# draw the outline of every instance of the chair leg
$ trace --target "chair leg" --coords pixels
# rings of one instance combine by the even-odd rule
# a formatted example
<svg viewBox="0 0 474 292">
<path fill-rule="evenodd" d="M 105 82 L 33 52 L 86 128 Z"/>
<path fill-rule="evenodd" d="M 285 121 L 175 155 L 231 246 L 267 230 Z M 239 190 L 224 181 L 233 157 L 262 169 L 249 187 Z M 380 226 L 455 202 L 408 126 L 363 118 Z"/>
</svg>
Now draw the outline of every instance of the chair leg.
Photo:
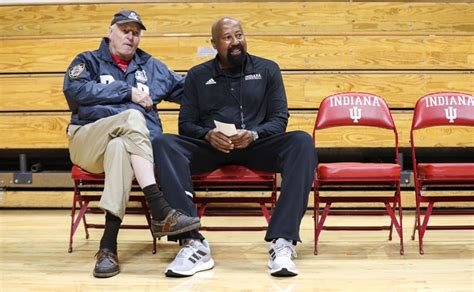
<svg viewBox="0 0 474 292">
<path fill-rule="evenodd" d="M 401 231 L 400 234 L 401 234 L 400 239 L 400 254 L 403 255 L 404 255 L 404 249 L 403 230 L 403 213 L 401 199 L 401 189 L 400 184 L 398 184 L 397 189 L 397 199 L 398 207 L 400 230 Z"/>
<path fill-rule="evenodd" d="M 149 227 L 150 233 L 151 234 L 153 239 L 152 254 L 156 254 L 157 250 L 156 239 L 153 235 L 151 228 L 151 217 L 148 209 L 148 205 L 146 203 L 145 199 L 144 199 L 140 201 L 144 212 L 145 218 L 146 216 L 147 223 Z"/>
<path fill-rule="evenodd" d="M 317 233 L 317 229 L 319 218 L 319 201 L 315 193 L 314 198 L 314 203 L 315 205 L 313 209 L 313 213 L 314 231 L 314 255 L 317 255 L 318 253 L 318 248 Z"/>
<path fill-rule="evenodd" d="M 417 196 L 416 211 L 416 228 L 418 232 L 419 248 L 419 252 L 422 256 L 424 254 L 422 240 L 421 233 L 420 228 L 421 230 L 421 208 L 419 200 L 418 202 L 418 198 Z"/>
<path fill-rule="evenodd" d="M 198 210 L 198 217 L 201 218 L 204 214 L 207 207 L 207 203 L 202 203 L 199 209 Z"/>
<path fill-rule="evenodd" d="M 418 227 L 417 222 L 417 214 L 415 214 L 414 221 L 414 222 L 411 238 L 413 240 L 415 240 L 415 234 Z M 417 210 L 416 213 L 418 213 Z"/>
<path fill-rule="evenodd" d="M 319 239 L 320 234 L 323 229 L 324 224 L 325 220 L 329 213 L 329 211 L 331 207 L 331 203 L 326 203 L 323 213 L 321 216 L 320 220 L 316 226 L 315 241 L 315 254 L 317 254 L 317 246 Z M 319 209 L 318 212 L 319 214 Z"/>
<path fill-rule="evenodd" d="M 271 211 L 273 212 L 274 208 L 275 209 L 277 198 L 277 192 L 276 179 L 275 179 L 273 188 L 271 196 L 272 196 L 271 205 Z"/>
<path fill-rule="evenodd" d="M 68 252 L 72 254 L 73 248 L 72 249 L 73 244 L 73 237 L 75 232 L 74 225 L 75 214 L 77 202 L 77 189 L 75 185 L 74 195 L 73 196 L 73 201 L 71 209 L 71 223 L 70 228 L 69 243 Z"/>
<path fill-rule="evenodd" d="M 393 222 L 391 219 L 390 221 L 389 235 L 388 240 L 390 241 L 392 240 L 393 228 Z M 395 212 L 397 204 L 396 200 L 394 203 L 393 201 L 393 205 L 392 209 L 394 213 Z"/>
<path fill-rule="evenodd" d="M 270 218 L 271 218 L 267 208 L 266 207 L 265 203 L 260 203 L 260 207 L 265 218 L 267 222 L 268 225 L 270 222 Z"/>
<path fill-rule="evenodd" d="M 433 207 L 434 203 L 429 201 L 427 209 L 425 213 L 423 223 L 419 227 L 418 234 L 419 232 L 419 240 L 420 254 L 424 254 L 423 245 L 423 240 L 431 214 L 433 210 Z"/>
<path fill-rule="evenodd" d="M 82 218 L 84 228 L 86 237 L 84 238 L 89 239 L 88 225 L 87 222 L 85 214 L 85 212 Z M 79 205 L 82 210 L 82 204 L 83 204 L 81 200 L 79 200 Z"/>
<path fill-rule="evenodd" d="M 402 255 L 404 254 L 403 241 L 403 233 L 402 226 L 397 220 L 391 206 L 389 202 L 385 202 L 385 205 L 387 212 L 388 213 L 397 232 L 400 238 L 400 254 Z"/>
<path fill-rule="evenodd" d="M 418 231 L 419 243 L 419 251 L 420 255 L 424 254 L 422 238 L 421 230 L 420 230 L 422 225 L 421 224 L 421 188 L 419 184 L 419 182 L 415 177 L 415 189 L 416 209 L 416 213 L 414 229 L 412 234 L 412 238 L 413 240 L 415 236 L 415 232 Z"/>
<path fill-rule="evenodd" d="M 86 201 L 86 202 L 82 204 L 78 214 L 76 217 L 72 217 L 72 223 L 70 237 L 70 243 L 69 252 L 72 252 L 73 237 L 81 221 L 84 217 L 88 207 L 89 202 Z M 88 232 L 86 235 L 86 238 L 88 238 Z M 72 214 L 75 214 L 75 212 L 72 212 Z"/>
<path fill-rule="evenodd" d="M 400 254 L 403 255 L 404 253 L 404 249 L 403 230 L 403 212 L 402 208 L 401 199 L 400 193 L 399 192 L 398 201 L 398 207 L 400 230 L 401 231 L 400 234 L 401 234 L 400 239 Z"/>
</svg>

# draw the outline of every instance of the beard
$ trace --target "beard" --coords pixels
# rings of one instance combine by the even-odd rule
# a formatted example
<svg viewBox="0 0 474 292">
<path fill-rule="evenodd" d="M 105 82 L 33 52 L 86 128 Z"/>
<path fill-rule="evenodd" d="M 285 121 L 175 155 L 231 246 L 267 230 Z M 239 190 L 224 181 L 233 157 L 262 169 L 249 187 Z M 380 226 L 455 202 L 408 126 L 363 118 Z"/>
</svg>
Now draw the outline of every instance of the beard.
<svg viewBox="0 0 474 292">
<path fill-rule="evenodd" d="M 229 48 L 227 52 L 227 61 L 230 65 L 235 66 L 240 66 L 242 65 L 244 61 L 246 56 L 246 52 L 242 45 L 239 44 L 239 45 Z M 231 51 L 235 49 L 239 49 L 241 53 L 238 55 L 233 55 L 232 56 Z"/>
</svg>

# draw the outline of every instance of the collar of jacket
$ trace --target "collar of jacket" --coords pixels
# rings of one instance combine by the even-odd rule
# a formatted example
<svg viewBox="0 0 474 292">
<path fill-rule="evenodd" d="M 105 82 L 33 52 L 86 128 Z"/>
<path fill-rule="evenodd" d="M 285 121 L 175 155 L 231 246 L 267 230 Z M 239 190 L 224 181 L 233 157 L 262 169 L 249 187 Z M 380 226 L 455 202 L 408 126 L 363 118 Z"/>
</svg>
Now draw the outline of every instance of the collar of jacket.
<svg viewBox="0 0 474 292">
<path fill-rule="evenodd" d="M 253 56 L 247 53 L 246 58 L 244 62 L 244 76 L 250 74 L 254 74 L 255 72 L 255 67 L 254 60 Z M 223 71 L 219 66 L 218 60 L 219 56 L 217 54 L 212 63 L 212 77 L 215 78 L 221 76 L 225 76 L 224 72 Z"/>
<path fill-rule="evenodd" d="M 109 44 L 110 40 L 108 38 L 104 37 L 102 41 L 98 50 L 99 52 L 98 56 L 103 60 L 110 63 L 114 63 L 111 53 L 109 49 Z M 146 63 L 151 56 L 151 55 L 145 52 L 138 48 L 137 49 L 132 60 L 130 64 L 134 62 L 139 65 Z"/>
</svg>

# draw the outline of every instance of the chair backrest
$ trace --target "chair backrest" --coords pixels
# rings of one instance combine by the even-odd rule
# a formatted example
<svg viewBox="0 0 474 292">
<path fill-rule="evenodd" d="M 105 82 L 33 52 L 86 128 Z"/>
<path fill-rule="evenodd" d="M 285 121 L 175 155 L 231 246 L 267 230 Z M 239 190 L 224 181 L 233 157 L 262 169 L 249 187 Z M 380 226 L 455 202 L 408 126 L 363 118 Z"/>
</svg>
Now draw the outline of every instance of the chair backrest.
<svg viewBox="0 0 474 292">
<path fill-rule="evenodd" d="M 341 126 L 368 126 L 388 129 L 392 129 L 396 132 L 395 124 L 389 109 L 386 103 L 382 98 L 372 94 L 356 92 L 348 92 L 329 96 L 323 99 L 320 105 L 313 133 L 313 137 L 316 129 L 322 129 Z"/>
<path fill-rule="evenodd" d="M 456 92 L 441 92 L 437 93 L 433 93 L 422 97 L 416 102 L 410 134 L 410 140 L 413 165 L 417 165 L 417 158 L 415 148 L 415 130 L 431 127 L 442 126 L 474 126 L 474 99 L 472 95 Z M 414 166 L 414 172 L 416 178 L 417 176 L 417 168 Z"/>
<path fill-rule="evenodd" d="M 412 124 L 412 133 L 413 130 L 436 126 L 474 126 L 474 97 L 468 94 L 455 92 L 441 92 L 427 95 L 420 98 L 416 104 Z"/>
<path fill-rule="evenodd" d="M 329 96 L 323 99 L 320 105 L 313 131 L 313 142 L 316 146 L 316 130 L 318 130 L 335 127 L 348 126 L 358 126 L 373 127 L 392 130 L 394 135 L 395 158 L 395 162 L 399 163 L 398 142 L 398 133 L 393 118 L 386 102 L 380 97 L 370 93 L 352 92 L 347 92 Z"/>
</svg>

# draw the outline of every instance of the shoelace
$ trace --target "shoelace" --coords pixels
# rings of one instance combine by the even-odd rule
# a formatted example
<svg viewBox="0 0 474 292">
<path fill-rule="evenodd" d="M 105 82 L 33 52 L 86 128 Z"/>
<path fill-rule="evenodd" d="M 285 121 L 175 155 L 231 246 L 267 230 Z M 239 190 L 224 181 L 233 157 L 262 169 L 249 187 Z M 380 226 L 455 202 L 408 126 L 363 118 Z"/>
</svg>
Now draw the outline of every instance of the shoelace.
<svg viewBox="0 0 474 292">
<path fill-rule="evenodd" d="M 297 256 L 296 250 L 295 249 L 292 245 L 288 244 L 279 244 L 274 247 L 275 252 L 277 256 L 284 256 L 296 258 Z"/>
<path fill-rule="evenodd" d="M 188 241 L 180 251 L 178 255 L 178 257 L 184 258 L 188 258 L 189 257 L 194 253 L 195 249 L 195 247 L 193 246 L 191 241 Z"/>
<path fill-rule="evenodd" d="M 116 255 L 112 253 L 108 252 L 106 252 L 99 250 L 95 255 L 94 257 L 100 262 L 101 261 L 105 258 L 106 258 L 110 261 L 116 264 L 118 264 L 118 259 Z"/>
</svg>

